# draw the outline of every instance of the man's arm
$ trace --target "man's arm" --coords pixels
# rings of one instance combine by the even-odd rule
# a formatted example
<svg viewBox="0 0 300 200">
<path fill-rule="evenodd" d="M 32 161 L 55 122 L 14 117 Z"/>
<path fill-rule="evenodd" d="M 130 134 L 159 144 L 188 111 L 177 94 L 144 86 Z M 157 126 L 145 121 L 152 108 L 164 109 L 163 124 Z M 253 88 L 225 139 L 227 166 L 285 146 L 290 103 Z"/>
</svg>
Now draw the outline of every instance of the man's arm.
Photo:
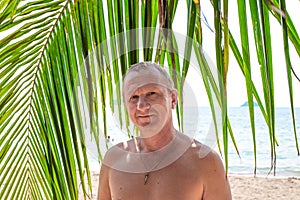
<svg viewBox="0 0 300 200">
<path fill-rule="evenodd" d="M 212 151 L 204 158 L 205 162 L 205 170 L 204 177 L 205 175 L 204 184 L 204 190 L 203 199 L 206 200 L 230 200 L 232 199 L 231 194 L 229 183 L 226 174 L 224 170 L 223 164 L 216 152 Z"/>
<path fill-rule="evenodd" d="M 106 166 L 102 164 L 101 167 L 99 178 L 98 196 L 98 200 L 107 200 L 111 199 L 110 189 L 109 184 L 109 168 Z"/>
</svg>

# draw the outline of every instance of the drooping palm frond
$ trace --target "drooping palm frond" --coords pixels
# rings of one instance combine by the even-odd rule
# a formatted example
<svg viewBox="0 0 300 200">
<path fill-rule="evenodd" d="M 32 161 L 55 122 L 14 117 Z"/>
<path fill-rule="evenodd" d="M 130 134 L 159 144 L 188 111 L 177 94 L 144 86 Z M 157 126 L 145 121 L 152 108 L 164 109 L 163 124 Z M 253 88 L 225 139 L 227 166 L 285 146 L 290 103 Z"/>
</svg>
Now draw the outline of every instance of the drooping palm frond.
<svg viewBox="0 0 300 200">
<path fill-rule="evenodd" d="M 90 135 L 99 143 L 101 134 L 107 136 L 107 125 L 106 110 L 111 109 L 118 112 L 122 120 L 121 82 L 123 75 L 131 64 L 144 60 L 153 61 L 169 66 L 172 77 L 179 92 L 180 102 L 177 109 L 178 123 L 182 129 L 183 119 L 182 87 L 191 63 L 190 58 L 194 55 L 202 75 L 202 80 L 206 89 L 216 128 L 217 121 L 215 106 L 221 106 L 223 127 L 217 131 L 217 143 L 224 156 L 228 169 L 228 145 L 229 135 L 237 150 L 237 146 L 227 113 L 227 96 L 226 87 L 229 64 L 229 49 L 230 47 L 245 77 L 247 88 L 255 158 L 256 154 L 253 96 L 257 101 L 269 128 L 273 166 L 276 160 L 276 149 L 272 52 L 269 22 L 270 13 L 282 23 L 289 86 L 295 139 L 298 147 L 293 107 L 292 66 L 289 60 L 288 44 L 290 40 L 300 56 L 300 42 L 298 34 L 286 10 L 284 1 L 249 1 L 258 60 L 262 67 L 261 74 L 264 91 L 263 96 L 259 95 L 251 78 L 251 71 L 247 23 L 245 13 L 247 4 L 239 0 L 239 13 L 241 38 L 232 38 L 228 24 L 228 1 L 213 0 L 212 5 L 214 10 L 216 58 L 218 77 L 214 77 L 202 51 L 201 45 L 203 40 L 201 18 L 201 1 L 187 1 L 188 16 L 186 20 L 188 24 L 183 46 L 178 45 L 178 38 L 171 30 L 177 7 L 178 1 L 174 0 L 146 1 L 133 0 L 127 1 L 109 0 L 105 1 L 81 0 L 34 0 L 26 1 L 16 0 L 12 1 L 0 0 L 0 175 L 0 199 L 78 199 L 79 184 L 86 195 L 91 191 L 90 173 L 86 148 L 85 135 Z M 129 121 L 126 116 L 121 126 L 128 127 Z M 220 132 L 223 137 L 223 151 L 219 139 Z M 241 40 L 241 52 L 235 42 Z M 114 107 L 114 96 L 118 106 Z M 85 180 L 87 180 L 89 188 L 86 188 Z M 216 97 L 218 105 L 213 102 Z"/>
<path fill-rule="evenodd" d="M 269 130 L 271 148 L 271 159 L 272 157 L 271 170 L 274 166 L 274 173 L 275 175 L 276 161 L 276 146 L 278 145 L 275 133 L 275 100 L 274 95 L 273 66 L 272 61 L 273 57 L 272 52 L 272 42 L 269 14 L 273 14 L 278 20 L 278 13 L 285 13 L 288 17 L 288 13 L 286 10 L 279 7 L 273 7 L 279 2 L 266 0 L 268 1 L 249 1 L 250 10 L 256 50 L 258 63 L 261 65 L 261 75 L 263 90 L 263 96 L 260 97 L 250 77 L 248 77 L 250 63 L 249 62 L 245 68 L 245 56 L 242 57 L 240 53 L 238 53 L 236 44 L 233 38 L 231 40 L 231 48 L 233 51 L 243 73 L 246 78 L 246 82 L 248 94 L 248 102 L 249 100 L 249 91 L 251 91 L 257 102 L 264 117 Z M 299 40 L 299 36 L 291 20 L 287 17 L 286 19 L 289 23 L 289 36 L 285 35 L 285 41 L 289 37 L 299 55 L 298 48 Z M 251 106 L 249 106 L 254 147 L 255 167 L 254 174 L 256 170 L 256 138 L 254 129 L 255 127 L 253 122 L 254 117 L 251 110 Z M 297 136 L 294 116 L 293 95 L 290 93 L 292 116 L 296 146 L 298 154 L 299 155 Z M 292 77 L 288 75 L 287 81 L 292 83 Z M 244 42 L 247 47 L 250 43 L 242 39 L 242 45 Z M 287 73 L 293 69 L 288 67 L 287 67 Z M 245 16 L 239 18 L 241 22 Z M 264 106 L 261 99 L 264 99 L 265 103 Z M 247 33 L 241 33 L 241 35 L 245 35 Z M 249 54 L 246 58 L 248 59 Z M 270 6 L 270 4 L 274 5 Z M 245 8 L 244 11 L 246 13 Z"/>
<path fill-rule="evenodd" d="M 1 152 L 1 184 L 2 188 L 1 199 L 29 199 L 33 198 L 42 199 L 64 198 L 77 200 L 78 192 L 77 167 L 79 171 L 82 182 L 85 169 L 88 171 L 87 160 L 84 141 L 82 139 L 83 130 L 76 106 L 77 97 L 73 95 L 74 86 L 73 82 L 79 72 L 77 66 L 83 66 L 84 52 L 79 48 L 82 42 L 79 34 L 74 31 L 74 25 L 79 23 L 80 16 L 72 9 L 76 8 L 77 13 L 79 2 L 61 1 L 43 1 L 24 2 L 14 1 L 0 2 L 4 9 L 1 15 L 1 33 L 8 32 L 1 40 L 1 148 L 6 150 Z"/>
</svg>

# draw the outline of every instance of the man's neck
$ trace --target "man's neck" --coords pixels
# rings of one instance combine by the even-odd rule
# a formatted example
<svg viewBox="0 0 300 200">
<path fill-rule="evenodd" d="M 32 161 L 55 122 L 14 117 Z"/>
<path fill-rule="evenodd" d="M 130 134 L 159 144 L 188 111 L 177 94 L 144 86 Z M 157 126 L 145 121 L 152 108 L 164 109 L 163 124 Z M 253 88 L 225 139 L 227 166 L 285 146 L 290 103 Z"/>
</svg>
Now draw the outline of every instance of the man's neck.
<svg viewBox="0 0 300 200">
<path fill-rule="evenodd" d="M 140 143 L 140 147 L 142 152 L 150 152 L 158 150 L 162 148 L 168 144 L 173 140 L 176 135 L 176 131 L 172 125 L 170 128 L 166 128 L 162 130 L 158 133 L 151 137 L 147 138 L 141 138 Z"/>
</svg>

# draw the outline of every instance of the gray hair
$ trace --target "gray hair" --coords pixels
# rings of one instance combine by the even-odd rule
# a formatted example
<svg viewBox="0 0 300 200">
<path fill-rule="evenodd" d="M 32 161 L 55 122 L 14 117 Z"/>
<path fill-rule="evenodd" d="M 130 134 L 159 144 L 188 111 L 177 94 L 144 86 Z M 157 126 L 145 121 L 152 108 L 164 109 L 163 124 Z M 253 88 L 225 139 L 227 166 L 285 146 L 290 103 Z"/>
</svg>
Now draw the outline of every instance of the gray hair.
<svg viewBox="0 0 300 200">
<path fill-rule="evenodd" d="M 147 61 L 148 62 L 142 62 L 131 65 L 124 77 L 123 79 L 124 81 L 126 77 L 129 73 L 134 72 L 146 71 L 144 72 L 150 71 L 154 69 L 158 70 L 165 79 L 166 80 L 166 84 L 169 88 L 173 88 L 173 81 L 171 80 L 169 75 L 165 69 L 160 65 L 156 63 Z"/>
</svg>

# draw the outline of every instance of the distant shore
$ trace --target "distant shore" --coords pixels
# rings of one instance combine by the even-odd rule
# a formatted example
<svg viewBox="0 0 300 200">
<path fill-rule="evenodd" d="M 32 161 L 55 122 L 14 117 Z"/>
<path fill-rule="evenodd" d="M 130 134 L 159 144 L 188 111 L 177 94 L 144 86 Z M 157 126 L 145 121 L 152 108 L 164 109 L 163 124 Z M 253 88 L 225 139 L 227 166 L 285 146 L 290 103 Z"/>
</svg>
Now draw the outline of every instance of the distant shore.
<svg viewBox="0 0 300 200">
<path fill-rule="evenodd" d="M 290 200 L 298 200 L 300 192 L 300 178 L 291 177 L 287 178 L 277 178 L 271 177 L 267 178 L 259 177 L 251 177 L 243 176 L 229 175 L 229 180 L 231 188 L 233 200 L 267 200 L 276 199 L 285 200 L 283 199 Z M 96 200 L 97 198 L 97 193 L 99 177 L 99 172 L 92 172 L 91 176 L 93 185 L 93 194 L 91 195 L 91 199 Z M 80 199 L 83 199 L 82 195 L 80 193 Z"/>
</svg>

